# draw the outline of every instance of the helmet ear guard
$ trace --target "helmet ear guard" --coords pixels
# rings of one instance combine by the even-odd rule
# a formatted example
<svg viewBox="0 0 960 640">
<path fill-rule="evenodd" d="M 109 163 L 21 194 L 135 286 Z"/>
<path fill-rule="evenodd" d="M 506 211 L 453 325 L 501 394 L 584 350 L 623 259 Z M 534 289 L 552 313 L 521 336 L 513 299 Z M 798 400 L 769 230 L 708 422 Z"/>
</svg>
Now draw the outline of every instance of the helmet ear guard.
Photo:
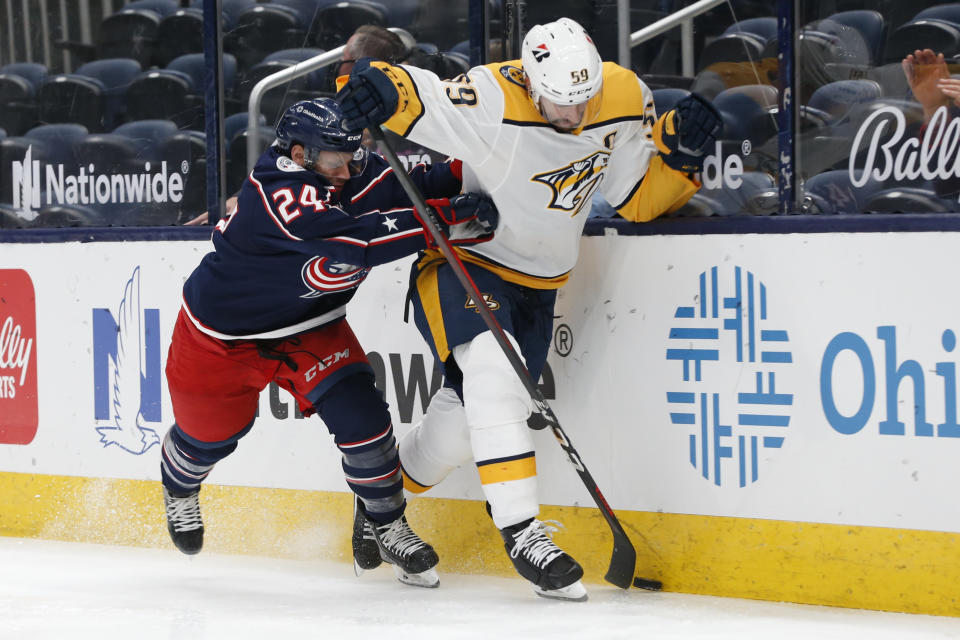
<svg viewBox="0 0 960 640">
<path fill-rule="evenodd" d="M 602 85 L 602 61 L 592 40 L 579 24 L 569 18 L 561 18 L 557 21 L 532 27 L 525 37 L 522 46 L 521 62 L 529 83 L 528 88 L 532 99 L 539 105 L 540 99 L 545 98 L 558 105 L 572 105 L 586 102 L 598 93 Z"/>
</svg>

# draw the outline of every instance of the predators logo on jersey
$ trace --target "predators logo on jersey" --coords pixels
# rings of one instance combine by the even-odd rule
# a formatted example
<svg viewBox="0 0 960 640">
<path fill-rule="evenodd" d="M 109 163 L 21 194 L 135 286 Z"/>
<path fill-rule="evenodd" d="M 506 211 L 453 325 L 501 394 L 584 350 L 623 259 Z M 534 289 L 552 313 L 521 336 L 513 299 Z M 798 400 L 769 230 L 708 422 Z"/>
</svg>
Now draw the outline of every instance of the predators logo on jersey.
<svg viewBox="0 0 960 640">
<path fill-rule="evenodd" d="M 559 169 L 534 175 L 531 180 L 543 183 L 549 186 L 552 191 L 552 199 L 547 208 L 571 212 L 571 217 L 575 216 L 590 199 L 603 179 L 603 172 L 609 160 L 610 151 L 599 151 L 587 157 L 573 162 Z"/>
</svg>

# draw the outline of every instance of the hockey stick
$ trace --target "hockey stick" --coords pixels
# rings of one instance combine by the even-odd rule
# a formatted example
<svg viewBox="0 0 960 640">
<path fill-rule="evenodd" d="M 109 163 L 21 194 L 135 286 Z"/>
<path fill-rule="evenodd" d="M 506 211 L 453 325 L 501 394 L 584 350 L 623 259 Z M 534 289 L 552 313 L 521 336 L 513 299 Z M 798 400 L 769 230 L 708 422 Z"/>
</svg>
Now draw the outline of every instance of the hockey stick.
<svg viewBox="0 0 960 640">
<path fill-rule="evenodd" d="M 625 531 L 567 436 L 546 400 L 536 385 L 521 358 L 507 338 L 505 332 L 490 310 L 459 257 L 436 223 L 432 208 L 427 205 L 423 196 L 409 176 L 377 125 L 368 128 L 383 153 L 408 196 L 422 216 L 423 222 L 487 326 L 500 346 L 534 402 L 541 418 L 551 427 L 553 433 L 604 517 L 613 534 L 613 549 L 610 564 L 604 579 L 620 588 L 627 589 L 632 585 L 649 590 L 661 590 L 663 585 L 658 581 L 634 577 L 636 562 L 636 551 Z"/>
</svg>

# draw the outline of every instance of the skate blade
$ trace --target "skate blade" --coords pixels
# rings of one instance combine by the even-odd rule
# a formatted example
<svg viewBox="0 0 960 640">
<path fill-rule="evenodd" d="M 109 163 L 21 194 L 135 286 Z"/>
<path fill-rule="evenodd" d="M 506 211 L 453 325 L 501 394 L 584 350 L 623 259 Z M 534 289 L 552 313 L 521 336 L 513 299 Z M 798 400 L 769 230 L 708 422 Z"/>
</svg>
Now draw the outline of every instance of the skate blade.
<svg viewBox="0 0 960 640">
<path fill-rule="evenodd" d="M 549 590 L 543 589 L 536 585 L 533 585 L 533 589 L 536 594 L 541 597 L 551 599 L 565 600 L 582 602 L 588 600 L 588 594 L 585 588 L 580 581 L 578 581 L 562 588 Z"/>
<path fill-rule="evenodd" d="M 427 588 L 437 588 L 439 585 L 439 578 L 436 570 L 432 568 L 418 574 L 408 573 L 396 565 L 392 565 L 396 577 L 401 583 L 413 586 Z"/>
<path fill-rule="evenodd" d="M 358 577 L 367 571 L 373 570 L 380 566 L 383 562 L 378 562 L 371 566 L 363 567 L 354 557 L 354 563 L 353 563 L 355 575 Z"/>
</svg>

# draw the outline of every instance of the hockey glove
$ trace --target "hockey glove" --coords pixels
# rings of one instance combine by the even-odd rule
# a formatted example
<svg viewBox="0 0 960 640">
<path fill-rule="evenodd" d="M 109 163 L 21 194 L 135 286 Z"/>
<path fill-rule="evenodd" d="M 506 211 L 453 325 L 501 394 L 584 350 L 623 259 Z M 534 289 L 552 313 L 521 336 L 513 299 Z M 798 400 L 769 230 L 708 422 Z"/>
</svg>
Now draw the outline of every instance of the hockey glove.
<svg viewBox="0 0 960 640">
<path fill-rule="evenodd" d="M 492 200 L 487 196 L 474 193 L 467 193 L 448 198 L 426 200 L 428 205 L 436 212 L 433 218 L 437 225 L 453 245 L 485 243 L 492 238 L 499 221 L 499 214 Z M 430 236 L 428 242 L 429 247 L 436 248 L 436 241 Z"/>
<path fill-rule="evenodd" d="M 361 58 L 355 65 L 346 83 L 336 96 L 343 114 L 343 128 L 352 131 L 361 130 L 372 125 L 376 126 L 388 120 L 396 111 L 399 97 L 397 90 L 388 76 L 378 68 L 370 65 L 371 58 Z"/>
<path fill-rule="evenodd" d="M 676 108 L 662 115 L 654 126 L 653 137 L 664 161 L 669 167 L 682 172 L 692 173 L 701 172 L 705 155 L 711 150 L 723 129 L 722 117 L 713 105 L 696 93 L 692 93 L 677 103 Z"/>
</svg>

